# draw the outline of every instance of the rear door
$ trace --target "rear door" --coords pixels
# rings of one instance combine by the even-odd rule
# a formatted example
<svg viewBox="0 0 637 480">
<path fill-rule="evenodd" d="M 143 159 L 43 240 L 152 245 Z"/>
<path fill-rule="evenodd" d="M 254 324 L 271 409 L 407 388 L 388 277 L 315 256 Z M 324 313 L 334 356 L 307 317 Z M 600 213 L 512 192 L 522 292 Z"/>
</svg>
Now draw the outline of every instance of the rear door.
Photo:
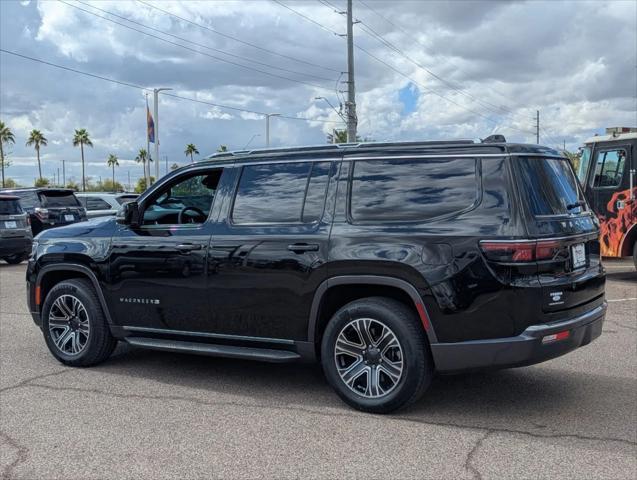
<svg viewBox="0 0 637 480">
<path fill-rule="evenodd" d="M 539 258 L 537 262 L 538 276 L 543 292 L 542 309 L 546 312 L 560 311 L 580 306 L 603 297 L 604 280 L 600 257 L 599 231 L 593 213 L 585 200 L 569 161 L 564 158 L 530 157 L 518 157 L 513 159 L 521 201 L 527 220 L 526 224 L 531 238 L 541 240 L 536 254 Z"/>
<path fill-rule="evenodd" d="M 333 186 L 337 165 L 334 161 L 317 159 L 312 161 L 243 165 L 236 168 L 237 178 L 235 192 L 213 232 L 210 250 L 209 298 L 211 303 L 210 331 L 236 336 L 261 337 L 304 341 L 307 337 L 307 324 L 314 292 L 327 277 L 326 266 L 333 200 L 327 202 L 329 188 Z"/>
</svg>

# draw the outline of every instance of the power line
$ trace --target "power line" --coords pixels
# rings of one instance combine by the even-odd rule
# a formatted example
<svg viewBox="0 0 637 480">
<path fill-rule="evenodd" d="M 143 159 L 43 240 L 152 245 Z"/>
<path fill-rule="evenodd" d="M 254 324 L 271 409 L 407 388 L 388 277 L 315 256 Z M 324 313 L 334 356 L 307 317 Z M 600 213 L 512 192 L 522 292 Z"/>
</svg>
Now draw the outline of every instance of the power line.
<svg viewBox="0 0 637 480">
<path fill-rule="evenodd" d="M 500 125 L 500 122 L 477 111 L 465 106 L 446 96 L 428 87 L 413 79 L 408 75 L 378 57 L 356 43 L 353 43 L 355 47 L 378 62 L 417 85 L 422 89 L 435 95 L 447 101 L 496 125 Z M 284 4 L 278 0 L 271 0 L 278 4 L 325 30 L 339 36 L 339 33 L 312 19 L 292 8 Z M 533 133 L 529 131 L 520 129 L 509 125 L 508 129 L 519 131 L 526 134 Z"/>
<path fill-rule="evenodd" d="M 79 70 L 22 54 L 12 51 L 0 48 L 0 52 L 43 64 L 74 73 L 98 79 L 116 84 L 133 88 L 147 92 L 152 92 L 152 89 L 148 88 L 132 83 L 118 80 L 87 72 Z M 266 113 L 264 112 L 210 102 L 193 98 L 165 92 L 162 95 L 201 104 L 230 110 L 259 115 L 265 117 Z M 325 123 L 344 123 L 341 121 L 337 121 L 313 119 L 288 115 L 281 115 L 280 118 L 310 122 Z"/>
<path fill-rule="evenodd" d="M 222 32 L 213 28 L 195 22 L 141 0 L 137 0 L 137 2 L 187 23 L 206 30 L 217 35 L 218 35 L 273 55 L 290 60 L 337 73 L 341 72 L 339 70 L 295 57 L 286 55 L 260 46 Z"/>
<path fill-rule="evenodd" d="M 110 18 L 103 16 L 67 2 L 63 0 L 57 0 L 60 2 L 71 7 L 126 28 L 161 41 L 207 57 L 245 69 L 273 77 L 278 78 L 324 90 L 332 90 L 329 88 L 316 84 L 299 80 L 269 72 L 245 65 L 197 50 L 189 47 L 166 39 L 158 36 L 116 21 Z"/>
<path fill-rule="evenodd" d="M 307 73 L 276 66 L 263 62 L 215 48 L 208 45 L 198 43 L 193 41 L 153 27 L 117 14 L 107 10 L 98 7 L 80 0 L 75 0 L 79 3 L 128 22 L 179 40 L 205 49 L 223 54 L 231 57 L 236 58 L 267 67 L 273 69 L 279 70 L 303 76 L 313 77 L 314 78 L 331 82 L 334 78 L 330 78 Z"/>
</svg>

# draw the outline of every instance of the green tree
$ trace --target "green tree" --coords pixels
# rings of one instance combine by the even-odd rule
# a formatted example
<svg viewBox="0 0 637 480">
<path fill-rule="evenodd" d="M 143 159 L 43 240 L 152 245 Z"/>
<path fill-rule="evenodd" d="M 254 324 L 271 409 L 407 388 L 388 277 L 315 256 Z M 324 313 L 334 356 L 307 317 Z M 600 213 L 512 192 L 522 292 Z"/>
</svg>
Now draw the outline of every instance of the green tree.
<svg viewBox="0 0 637 480">
<path fill-rule="evenodd" d="M 40 131 L 34 128 L 30 133 L 29 137 L 26 143 L 26 146 L 33 146 L 36 151 L 38 165 L 39 179 L 42 179 L 41 167 L 40 156 L 40 148 L 47 145 L 48 141 Z"/>
<path fill-rule="evenodd" d="M 34 183 L 34 186 L 37 187 L 45 187 L 49 186 L 50 182 L 49 179 L 41 177 L 37 179 L 36 179 Z"/>
<path fill-rule="evenodd" d="M 190 156 L 191 160 L 191 164 L 192 163 L 194 162 L 193 158 L 193 154 L 195 154 L 199 155 L 199 152 L 194 144 L 191 143 L 186 146 L 186 148 L 184 152 L 186 156 Z"/>
<path fill-rule="evenodd" d="M 143 169 L 144 177 L 145 179 L 146 175 L 146 163 L 148 159 L 148 154 L 145 148 L 140 148 L 136 157 L 135 156 L 135 160 L 137 163 L 141 163 Z"/>
<path fill-rule="evenodd" d="M 6 178 L 5 181 L 4 188 L 16 188 L 21 186 L 14 180 L 10 178 Z"/>
<path fill-rule="evenodd" d="M 112 185 L 115 185 L 115 173 L 114 171 L 116 166 L 119 166 L 119 164 L 117 156 L 113 154 L 109 154 L 107 161 L 107 165 L 111 167 L 112 167 Z"/>
<path fill-rule="evenodd" d="M 227 146 L 222 144 L 217 148 L 217 152 L 227 152 L 228 150 Z"/>
<path fill-rule="evenodd" d="M 147 186 L 146 180 L 144 177 L 140 177 L 137 182 L 134 190 L 135 190 L 136 193 L 142 193 L 146 190 Z M 154 183 L 155 179 L 153 176 L 150 176 L 150 184 Z"/>
<path fill-rule="evenodd" d="M 79 191 L 79 184 L 73 179 L 69 179 L 69 180 L 67 183 L 66 188 L 72 189 L 76 191 Z"/>
<path fill-rule="evenodd" d="M 106 179 L 101 185 L 103 189 L 103 191 L 110 192 L 120 192 L 124 191 L 123 185 L 122 184 L 118 182 L 114 182 L 110 179 Z"/>
<path fill-rule="evenodd" d="M 5 143 L 15 143 L 14 135 L 11 130 L 4 122 L 0 121 L 0 162 L 2 177 L 2 188 L 6 188 L 5 175 L 5 167 L 9 166 L 8 162 L 5 158 L 4 148 L 3 147 Z"/>
<path fill-rule="evenodd" d="M 76 129 L 74 134 L 73 141 L 73 146 L 75 147 L 80 146 L 81 151 L 82 169 L 82 191 L 86 191 L 85 176 L 85 169 L 84 146 L 94 147 L 89 135 L 86 129 L 82 128 L 83 129 Z"/>
<path fill-rule="evenodd" d="M 343 129 L 342 130 L 334 129 L 332 133 L 327 135 L 327 143 L 332 144 L 337 143 L 335 144 L 347 143 L 347 130 Z M 356 142 L 369 142 L 373 140 L 370 138 L 363 138 L 356 134 Z"/>
<path fill-rule="evenodd" d="M 577 171 L 579 167 L 581 156 L 579 152 L 572 152 L 565 150 L 563 152 L 566 157 L 568 158 L 572 165 L 575 171 Z"/>
</svg>

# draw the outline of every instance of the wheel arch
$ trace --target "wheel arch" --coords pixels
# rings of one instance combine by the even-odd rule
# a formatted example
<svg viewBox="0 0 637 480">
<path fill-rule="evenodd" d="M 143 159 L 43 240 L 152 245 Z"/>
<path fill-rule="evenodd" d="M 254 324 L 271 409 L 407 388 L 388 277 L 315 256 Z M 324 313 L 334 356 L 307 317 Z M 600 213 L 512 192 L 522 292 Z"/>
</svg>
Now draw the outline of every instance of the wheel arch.
<svg viewBox="0 0 637 480">
<path fill-rule="evenodd" d="M 40 296 L 40 303 L 35 302 L 41 314 L 42 305 L 46 296 L 53 287 L 64 280 L 83 278 L 89 280 L 93 286 L 95 290 L 106 318 L 109 325 L 113 324 L 107 304 L 97 277 L 93 271 L 88 267 L 84 265 L 72 263 L 60 263 L 62 264 L 46 265 L 37 274 L 35 294 Z"/>
<path fill-rule="evenodd" d="M 310 317 L 308 325 L 308 342 L 315 345 L 319 342 L 322 332 L 335 310 L 334 306 L 325 305 L 330 298 L 330 292 L 343 291 L 354 288 L 365 288 L 371 290 L 363 296 L 354 292 L 352 296 L 344 295 L 345 300 L 337 302 L 338 308 L 344 304 L 355 299 L 378 295 L 396 298 L 404 303 L 411 302 L 411 306 L 420 318 L 425 333 L 430 344 L 438 342 L 431 320 L 421 296 L 413 285 L 405 280 L 394 277 L 370 275 L 344 275 L 330 278 L 322 282 L 317 289 L 314 296 L 310 312 Z M 382 287 L 382 291 L 378 291 L 379 287 Z"/>
<path fill-rule="evenodd" d="M 633 246 L 637 240 L 637 223 L 634 223 L 623 237 L 619 251 L 620 257 L 632 256 L 633 252 Z"/>
</svg>

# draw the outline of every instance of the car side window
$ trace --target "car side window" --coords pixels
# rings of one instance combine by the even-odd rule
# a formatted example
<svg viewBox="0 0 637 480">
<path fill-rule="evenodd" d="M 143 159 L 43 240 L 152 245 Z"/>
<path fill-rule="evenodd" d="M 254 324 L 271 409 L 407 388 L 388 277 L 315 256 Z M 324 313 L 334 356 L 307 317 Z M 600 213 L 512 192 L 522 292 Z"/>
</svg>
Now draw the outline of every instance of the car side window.
<svg viewBox="0 0 637 480">
<path fill-rule="evenodd" d="M 287 224 L 310 223 L 320 220 L 324 207 L 331 162 L 302 162 L 298 163 L 289 163 L 250 165 L 243 167 L 234 201 L 231 217 L 235 225 L 257 224 Z"/>
<path fill-rule="evenodd" d="M 223 169 L 212 169 L 204 172 L 198 172 L 185 177 L 180 177 L 165 185 L 153 195 L 145 205 L 143 215 L 143 225 L 158 225 L 201 224 L 206 221 L 210 213 Z"/>
<path fill-rule="evenodd" d="M 595 159 L 595 173 L 593 181 L 593 187 L 598 188 L 617 187 L 621 184 L 625 167 L 627 154 L 626 149 L 620 147 L 619 149 L 603 150 L 597 152 Z"/>
<path fill-rule="evenodd" d="M 407 159 L 355 161 L 352 172 L 350 194 L 350 217 L 353 222 L 414 221 L 421 221 L 461 211 L 473 206 L 479 198 L 477 171 L 477 160 L 472 158 Z"/>
<path fill-rule="evenodd" d="M 88 211 L 103 210 L 108 210 L 112 209 L 111 205 L 102 199 L 98 197 L 86 197 L 81 199 L 81 202 L 85 204 L 85 206 Z"/>
</svg>

